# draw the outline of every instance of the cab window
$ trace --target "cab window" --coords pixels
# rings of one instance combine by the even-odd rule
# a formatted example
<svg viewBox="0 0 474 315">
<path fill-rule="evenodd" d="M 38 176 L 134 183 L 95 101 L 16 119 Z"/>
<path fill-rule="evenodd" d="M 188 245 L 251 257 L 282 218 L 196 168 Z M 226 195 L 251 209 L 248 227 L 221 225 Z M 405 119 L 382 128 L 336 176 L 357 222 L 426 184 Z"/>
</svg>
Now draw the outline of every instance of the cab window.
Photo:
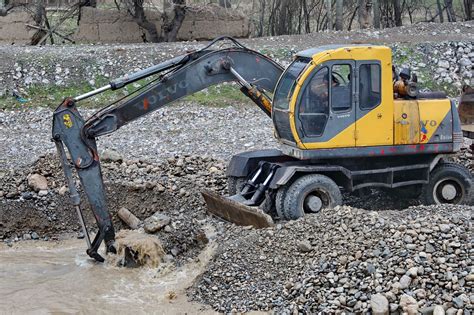
<svg viewBox="0 0 474 315">
<path fill-rule="evenodd" d="M 309 137 L 321 136 L 325 128 L 329 112 L 329 71 L 328 67 L 323 67 L 316 72 L 304 88 L 298 112 L 304 134 Z"/>
<path fill-rule="evenodd" d="M 283 75 L 275 91 L 274 101 L 273 104 L 275 108 L 280 109 L 289 109 L 289 102 L 295 88 L 296 80 L 300 74 L 310 61 L 310 59 L 306 58 L 298 58 L 290 65 Z"/>
<path fill-rule="evenodd" d="M 336 112 L 340 112 L 350 110 L 352 106 L 352 79 L 351 66 L 348 64 L 336 64 L 332 66 L 331 73 L 331 105 L 332 111 Z"/>
<path fill-rule="evenodd" d="M 362 64 L 359 68 L 359 98 L 360 108 L 364 110 L 372 109 L 379 105 L 381 101 L 381 69 L 379 64 Z"/>
</svg>

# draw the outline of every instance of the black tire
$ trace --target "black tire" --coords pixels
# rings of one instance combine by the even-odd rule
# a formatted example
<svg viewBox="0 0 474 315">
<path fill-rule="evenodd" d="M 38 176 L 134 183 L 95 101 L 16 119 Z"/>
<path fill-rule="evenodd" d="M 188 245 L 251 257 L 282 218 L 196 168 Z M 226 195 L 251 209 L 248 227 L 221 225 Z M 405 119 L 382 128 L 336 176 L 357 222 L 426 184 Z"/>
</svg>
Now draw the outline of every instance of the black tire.
<svg viewBox="0 0 474 315">
<path fill-rule="evenodd" d="M 426 205 L 437 204 L 470 204 L 472 201 L 472 175 L 468 169 L 459 164 L 446 162 L 448 163 L 439 163 L 430 173 L 430 179 L 428 184 L 423 185 L 421 196 L 422 203 Z"/>
<path fill-rule="evenodd" d="M 262 202 L 259 207 L 261 209 L 266 213 L 270 214 L 271 216 L 275 216 L 275 193 L 273 192 L 268 192 L 265 194 L 265 198 Z"/>
<path fill-rule="evenodd" d="M 326 176 L 318 174 L 313 174 L 300 177 L 289 187 L 284 197 L 282 213 L 284 218 L 288 220 L 294 220 L 304 216 L 305 212 L 317 212 L 322 209 L 327 208 L 333 208 L 338 205 L 342 204 L 342 194 L 337 184 L 330 178 Z M 308 204 L 309 198 L 314 198 L 316 196 L 321 204 L 318 210 L 313 209 L 311 210 Z"/>
<path fill-rule="evenodd" d="M 240 192 L 245 184 L 246 180 L 246 178 L 245 177 L 241 177 L 229 176 L 228 179 L 227 184 L 228 182 L 228 188 L 229 196 L 232 196 Z"/>
<path fill-rule="evenodd" d="M 284 201 L 289 187 L 285 185 L 286 186 L 281 186 L 277 191 L 275 198 L 275 208 L 277 216 L 281 219 L 285 219 L 285 216 L 283 211 L 284 207 Z"/>
</svg>

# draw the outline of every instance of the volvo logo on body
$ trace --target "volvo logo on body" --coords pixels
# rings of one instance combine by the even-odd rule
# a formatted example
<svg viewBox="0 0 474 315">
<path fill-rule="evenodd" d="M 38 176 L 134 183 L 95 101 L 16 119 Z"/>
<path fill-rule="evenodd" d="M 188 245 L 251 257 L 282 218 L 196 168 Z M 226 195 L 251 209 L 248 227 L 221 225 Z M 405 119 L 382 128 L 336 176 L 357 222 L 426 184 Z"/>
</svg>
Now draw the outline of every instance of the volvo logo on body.
<svg viewBox="0 0 474 315">
<path fill-rule="evenodd" d="M 190 85 L 186 80 L 182 80 L 178 82 L 165 82 L 158 84 L 163 87 L 157 91 L 155 91 L 156 88 L 143 96 L 134 106 L 141 109 L 148 110 L 151 105 L 152 108 L 158 105 L 165 100 L 171 101 L 177 98 L 176 93 L 178 96 L 187 94 L 185 89 Z"/>
</svg>

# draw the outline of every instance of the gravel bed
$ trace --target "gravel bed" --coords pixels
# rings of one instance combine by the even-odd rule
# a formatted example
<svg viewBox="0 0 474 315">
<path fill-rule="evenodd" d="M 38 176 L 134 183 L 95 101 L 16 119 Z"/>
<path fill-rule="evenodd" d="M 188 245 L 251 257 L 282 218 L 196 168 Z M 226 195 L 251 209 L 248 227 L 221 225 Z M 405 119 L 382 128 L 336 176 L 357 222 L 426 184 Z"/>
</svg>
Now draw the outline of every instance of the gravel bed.
<svg viewBox="0 0 474 315">
<path fill-rule="evenodd" d="M 99 152 L 111 149 L 119 152 L 130 159 L 142 159 L 158 162 L 178 154 L 189 154 L 213 157 L 223 159 L 228 159 L 236 153 L 248 150 L 277 147 L 277 143 L 274 139 L 272 121 L 258 108 L 249 104 L 234 104 L 221 107 L 210 107 L 187 102 L 182 102 L 159 110 L 125 126 L 115 133 L 102 137 L 98 141 Z M 43 108 L 32 108 L 23 110 L 7 111 L 0 111 L 0 141 L 2 145 L 0 149 L 0 179 L 2 175 L 1 170 L 23 167 L 35 161 L 38 156 L 48 153 L 55 152 L 55 145 L 50 141 L 51 135 L 52 110 Z M 85 117 L 92 114 L 94 110 L 84 110 Z"/>
<path fill-rule="evenodd" d="M 198 282 L 189 292 L 194 300 L 212 305 L 215 310 L 226 312 L 243 312 L 253 310 L 272 310 L 279 314 L 352 312 L 367 313 L 371 306 L 371 299 L 377 299 L 376 293 L 381 293 L 387 301 L 386 310 L 396 313 L 415 314 L 419 311 L 426 315 L 436 305 L 441 305 L 451 314 L 464 309 L 464 315 L 473 311 L 474 295 L 472 289 L 474 283 L 472 206 L 419 206 L 400 211 L 370 211 L 344 206 L 315 215 L 308 215 L 299 220 L 280 224 L 273 228 L 256 230 L 231 226 L 223 236 L 221 249 Z"/>
</svg>

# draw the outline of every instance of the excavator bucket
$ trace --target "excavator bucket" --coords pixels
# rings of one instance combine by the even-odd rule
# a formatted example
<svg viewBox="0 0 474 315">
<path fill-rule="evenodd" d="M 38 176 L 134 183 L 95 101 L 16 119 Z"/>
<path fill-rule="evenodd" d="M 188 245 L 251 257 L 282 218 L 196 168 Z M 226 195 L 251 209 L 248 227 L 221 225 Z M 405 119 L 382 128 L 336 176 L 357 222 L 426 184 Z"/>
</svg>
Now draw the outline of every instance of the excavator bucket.
<svg viewBox="0 0 474 315">
<path fill-rule="evenodd" d="M 461 96 L 460 103 L 458 109 L 464 136 L 469 138 L 474 139 L 474 88 L 467 85 L 463 87 L 463 93 Z"/>
<path fill-rule="evenodd" d="M 270 215 L 267 214 L 257 207 L 248 206 L 238 201 L 238 195 L 227 197 L 222 196 L 212 191 L 206 190 L 201 192 L 205 200 L 209 212 L 227 221 L 244 226 L 252 226 L 256 228 L 264 228 L 274 226 L 273 220 Z"/>
</svg>

